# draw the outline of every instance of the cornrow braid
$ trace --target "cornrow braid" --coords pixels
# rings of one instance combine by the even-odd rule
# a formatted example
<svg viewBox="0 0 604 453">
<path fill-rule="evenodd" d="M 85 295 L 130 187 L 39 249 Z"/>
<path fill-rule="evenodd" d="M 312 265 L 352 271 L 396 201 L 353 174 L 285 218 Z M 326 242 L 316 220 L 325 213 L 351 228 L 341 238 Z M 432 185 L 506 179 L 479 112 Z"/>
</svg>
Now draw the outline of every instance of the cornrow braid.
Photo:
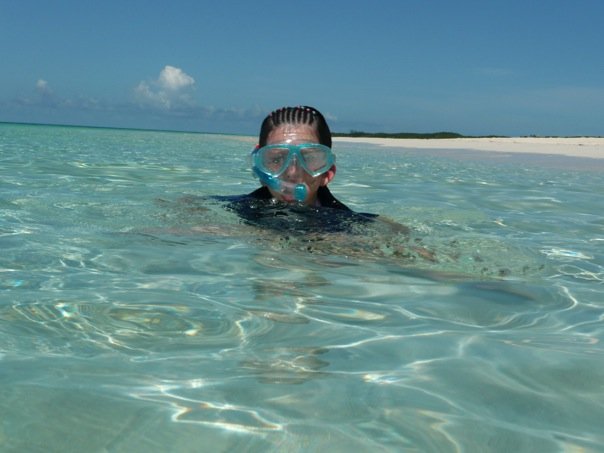
<svg viewBox="0 0 604 453">
<path fill-rule="evenodd" d="M 309 107 L 284 107 L 272 112 L 269 116 L 275 127 L 284 124 L 307 124 L 311 125 L 315 120 L 314 116 L 319 112 Z"/>
<path fill-rule="evenodd" d="M 265 146 L 269 135 L 272 130 L 284 124 L 294 125 L 301 124 L 305 124 L 313 127 L 317 132 L 320 143 L 331 148 L 332 144 L 331 133 L 326 121 L 322 114 L 313 107 L 305 106 L 299 106 L 295 107 L 283 107 L 272 112 L 266 117 L 262 124 L 259 136 L 259 147 Z"/>
</svg>

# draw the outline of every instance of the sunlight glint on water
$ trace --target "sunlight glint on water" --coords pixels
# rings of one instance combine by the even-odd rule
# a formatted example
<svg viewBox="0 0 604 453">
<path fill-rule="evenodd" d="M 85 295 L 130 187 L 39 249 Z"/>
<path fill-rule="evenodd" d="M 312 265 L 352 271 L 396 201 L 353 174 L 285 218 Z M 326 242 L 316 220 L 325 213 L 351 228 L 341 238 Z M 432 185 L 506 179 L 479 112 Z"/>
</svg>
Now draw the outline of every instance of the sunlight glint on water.
<svg viewBox="0 0 604 453">
<path fill-rule="evenodd" d="M 0 451 L 72 450 L 87 451 L 402 451 L 598 451 L 603 443 L 604 365 L 602 343 L 604 260 L 604 219 L 601 202 L 602 172 L 593 161 L 573 160 L 572 166 L 548 165 L 547 157 L 527 162 L 519 158 L 428 153 L 335 143 L 339 171 L 331 187 L 337 197 L 357 211 L 379 213 L 412 228 L 410 237 L 376 225 L 357 228 L 354 234 L 332 233 L 305 235 L 263 230 L 242 223 L 222 202 L 200 197 L 245 194 L 256 187 L 246 159 L 254 138 L 196 134 L 0 124 L 0 411 Z M 435 253 L 432 261 L 414 251 L 421 247 Z"/>
</svg>

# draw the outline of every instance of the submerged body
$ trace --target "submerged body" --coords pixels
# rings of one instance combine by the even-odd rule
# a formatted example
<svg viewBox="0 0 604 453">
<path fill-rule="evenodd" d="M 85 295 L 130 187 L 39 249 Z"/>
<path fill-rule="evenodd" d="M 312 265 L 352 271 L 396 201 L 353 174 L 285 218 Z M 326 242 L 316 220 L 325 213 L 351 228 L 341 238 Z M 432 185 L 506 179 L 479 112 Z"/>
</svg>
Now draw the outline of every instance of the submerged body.
<svg viewBox="0 0 604 453">
<path fill-rule="evenodd" d="M 355 225 L 365 225 L 374 221 L 378 215 L 366 213 L 357 213 L 353 211 L 334 197 L 327 187 L 321 187 L 317 192 L 317 200 L 320 204 L 314 207 L 298 204 L 287 203 L 275 200 L 267 187 L 262 187 L 249 194 L 241 196 L 223 198 L 227 203 L 226 208 L 236 213 L 244 223 L 255 226 L 283 232 L 315 233 L 352 232 Z"/>
</svg>

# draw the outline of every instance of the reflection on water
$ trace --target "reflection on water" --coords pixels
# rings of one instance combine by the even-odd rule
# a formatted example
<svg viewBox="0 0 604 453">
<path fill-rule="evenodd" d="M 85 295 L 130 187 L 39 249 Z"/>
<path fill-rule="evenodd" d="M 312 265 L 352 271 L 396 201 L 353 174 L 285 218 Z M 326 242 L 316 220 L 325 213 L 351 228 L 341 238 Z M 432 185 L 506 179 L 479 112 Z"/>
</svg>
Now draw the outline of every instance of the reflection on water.
<svg viewBox="0 0 604 453">
<path fill-rule="evenodd" d="M 20 147 L 4 159 L 0 174 L 0 402 L 0 451 L 597 451 L 604 442 L 601 430 L 604 373 L 602 283 L 604 279 L 604 222 L 599 207 L 601 176 L 594 172 L 562 174 L 537 167 L 507 168 L 492 162 L 456 161 L 435 156 L 389 151 L 348 148 L 337 151 L 340 167 L 334 193 L 358 210 L 386 214 L 388 219 L 352 225 L 344 231 L 300 228 L 305 211 L 279 217 L 283 228 L 291 216 L 298 228 L 266 229 L 242 221 L 214 196 L 249 192 L 240 182 L 249 176 L 237 157 L 244 139 L 187 134 L 26 127 L 9 132 Z M 64 149 L 60 162 L 39 150 Z"/>
</svg>

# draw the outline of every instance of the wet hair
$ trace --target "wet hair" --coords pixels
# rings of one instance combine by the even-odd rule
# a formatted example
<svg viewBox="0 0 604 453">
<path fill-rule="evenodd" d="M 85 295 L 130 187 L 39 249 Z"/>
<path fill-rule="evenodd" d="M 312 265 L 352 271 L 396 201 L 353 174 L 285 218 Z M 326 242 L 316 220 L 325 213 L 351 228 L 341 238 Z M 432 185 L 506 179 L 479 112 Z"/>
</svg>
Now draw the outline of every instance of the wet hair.
<svg viewBox="0 0 604 453">
<path fill-rule="evenodd" d="M 308 125 L 313 127 L 319 137 L 319 143 L 331 148 L 332 144 L 331 132 L 324 117 L 319 111 L 312 107 L 306 106 L 299 106 L 295 107 L 284 107 L 270 113 L 264 120 L 261 126 L 259 137 L 259 146 L 262 147 L 266 145 L 268 136 L 272 130 L 284 124 L 293 125 Z"/>
</svg>

